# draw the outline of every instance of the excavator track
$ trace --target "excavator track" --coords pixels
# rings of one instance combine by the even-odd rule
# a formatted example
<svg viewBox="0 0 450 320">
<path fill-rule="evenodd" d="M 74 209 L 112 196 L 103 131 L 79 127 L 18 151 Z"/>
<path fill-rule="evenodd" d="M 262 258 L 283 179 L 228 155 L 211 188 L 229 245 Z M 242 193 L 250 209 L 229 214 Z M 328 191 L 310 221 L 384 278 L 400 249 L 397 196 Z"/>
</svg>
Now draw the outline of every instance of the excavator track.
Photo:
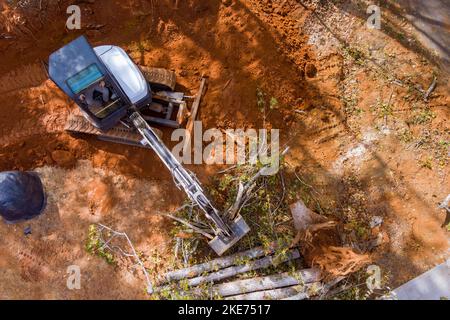
<svg viewBox="0 0 450 320">
<path fill-rule="evenodd" d="M 73 134 L 84 134 L 96 136 L 97 138 L 101 140 L 130 145 L 144 147 L 141 143 L 142 137 L 137 131 L 132 128 L 129 129 L 122 125 L 117 126 L 112 128 L 106 132 L 103 132 L 96 128 L 87 120 L 82 116 L 76 115 L 71 115 L 68 119 L 65 126 L 65 130 Z"/>
<path fill-rule="evenodd" d="M 176 76 L 174 72 L 166 69 L 160 68 L 144 67 L 140 66 L 146 80 L 150 83 L 150 85 L 158 87 L 158 89 L 163 90 L 167 90 L 174 91 L 176 84 Z"/>
</svg>

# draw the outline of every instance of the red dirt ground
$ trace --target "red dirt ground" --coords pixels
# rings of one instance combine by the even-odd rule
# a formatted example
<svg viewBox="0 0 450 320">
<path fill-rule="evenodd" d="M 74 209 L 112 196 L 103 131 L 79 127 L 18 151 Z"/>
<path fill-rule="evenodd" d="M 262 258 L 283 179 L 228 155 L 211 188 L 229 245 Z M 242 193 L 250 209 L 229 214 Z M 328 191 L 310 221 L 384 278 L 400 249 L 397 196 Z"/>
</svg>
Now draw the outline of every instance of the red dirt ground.
<svg viewBox="0 0 450 320">
<path fill-rule="evenodd" d="M 305 1 L 310 8 L 317 7 L 317 13 L 313 14 L 295 1 L 220 0 L 157 1 L 127 0 L 102 2 L 81 1 L 83 31 L 68 31 L 64 27 L 67 16 L 64 10 L 71 1 L 59 1 L 58 5 L 44 0 L 42 9 L 36 4 L 13 10 L 4 1 L 0 1 L 0 34 L 12 35 L 11 39 L 0 39 L 0 170 L 39 170 L 49 185 L 50 199 L 49 212 L 31 223 L 34 234 L 27 238 L 21 232 L 27 224 L 12 226 L 0 222 L 0 298 L 145 298 L 142 283 L 84 251 L 83 244 L 90 222 L 106 221 L 127 232 L 145 254 L 154 257 L 156 249 L 161 258 L 149 259 L 148 263 L 155 272 L 166 266 L 170 254 L 170 222 L 157 214 L 174 209 L 181 204 L 183 196 L 172 184 L 172 179 L 153 153 L 143 149 L 111 144 L 91 139 L 75 139 L 63 131 L 65 119 L 76 108 L 46 76 L 42 63 L 50 53 L 81 34 L 86 34 L 93 45 L 112 44 L 121 46 L 141 65 L 169 68 L 176 72 L 180 89 L 192 94 L 196 91 L 202 74 L 209 76 L 208 91 L 201 106 L 200 117 L 205 127 L 232 128 L 281 128 L 282 143 L 292 147 L 286 161 L 307 177 L 322 196 L 325 207 L 339 215 L 350 225 L 354 218 L 382 216 L 385 221 L 381 227 L 384 242 L 372 252 L 372 259 L 390 278 L 391 287 L 400 284 L 425 271 L 448 257 L 448 235 L 442 227 L 446 215 L 436 207 L 449 192 L 448 167 L 449 116 L 447 75 L 442 73 L 439 66 L 388 33 L 367 30 L 354 2 L 334 1 L 334 5 L 322 6 L 313 1 Z M 419 84 L 426 90 L 431 82 L 433 72 L 438 75 L 438 85 L 428 102 L 423 102 L 412 89 L 394 85 L 386 79 L 386 75 Z M 371 56 L 371 62 L 356 63 L 317 18 L 331 26 L 338 36 Z M 85 289 L 75 292 L 65 288 L 66 267 L 78 263 L 86 276 Z M 280 102 L 265 118 L 258 108 L 256 95 L 257 87 Z M 204 184 L 218 170 L 212 166 L 190 166 Z M 383 103 L 390 105 L 388 114 L 380 117 Z M 413 140 L 403 139 L 406 128 Z M 426 118 L 425 109 L 432 111 L 433 117 Z M 102 198 L 107 189 L 112 198 Z"/>
</svg>

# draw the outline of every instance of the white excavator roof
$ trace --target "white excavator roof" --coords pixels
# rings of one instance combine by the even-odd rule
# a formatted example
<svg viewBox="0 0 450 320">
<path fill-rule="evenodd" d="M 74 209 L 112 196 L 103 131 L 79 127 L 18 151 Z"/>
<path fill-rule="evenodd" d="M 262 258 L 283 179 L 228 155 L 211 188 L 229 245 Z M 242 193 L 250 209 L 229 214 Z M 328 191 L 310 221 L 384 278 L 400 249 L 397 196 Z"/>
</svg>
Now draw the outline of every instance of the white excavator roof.
<svg viewBox="0 0 450 320">
<path fill-rule="evenodd" d="M 95 53 L 118 82 L 122 89 L 133 104 L 138 102 L 143 99 L 148 95 L 149 87 L 141 71 L 122 48 L 110 45 L 106 45 L 100 46 L 94 48 Z"/>
</svg>

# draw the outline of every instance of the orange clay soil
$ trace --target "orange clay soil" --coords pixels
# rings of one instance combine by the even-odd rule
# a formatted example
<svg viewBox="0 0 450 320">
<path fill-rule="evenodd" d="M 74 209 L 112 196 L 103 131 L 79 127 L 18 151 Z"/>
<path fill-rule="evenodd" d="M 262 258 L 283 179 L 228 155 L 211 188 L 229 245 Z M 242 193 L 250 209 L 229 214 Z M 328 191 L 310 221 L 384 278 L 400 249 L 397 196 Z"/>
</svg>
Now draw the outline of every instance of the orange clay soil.
<svg viewBox="0 0 450 320">
<path fill-rule="evenodd" d="M 327 5 L 305 0 L 309 8 L 316 8 L 316 15 L 295 1 L 243 0 L 139 1 L 79 2 L 82 9 L 82 31 L 65 30 L 67 1 L 44 1 L 15 9 L 0 0 L 0 34 L 9 35 L 0 39 L 0 170 L 37 170 L 43 175 L 50 197 L 48 212 L 34 221 L 12 226 L 0 222 L 0 298 L 146 298 L 141 275 L 131 274 L 126 268 L 112 267 L 99 258 L 87 254 L 83 248 L 90 223 L 100 221 L 126 232 L 144 254 L 152 276 L 171 266 L 172 251 L 171 222 L 159 214 L 180 206 L 184 196 L 173 184 L 169 174 L 150 150 L 102 142 L 91 138 L 74 138 L 63 131 L 65 120 L 76 108 L 47 77 L 42 64 L 54 50 L 84 33 L 94 45 L 111 44 L 122 46 L 139 65 L 169 68 L 176 72 L 180 89 L 191 95 L 197 91 L 201 74 L 209 77 L 208 90 L 199 111 L 205 128 L 280 128 L 282 144 L 292 147 L 285 160 L 314 187 L 325 210 L 342 218 L 351 240 L 356 221 L 367 225 L 373 216 L 383 216 L 383 224 L 371 233 L 381 233 L 382 242 L 370 252 L 370 259 L 389 275 L 391 288 L 425 271 L 448 257 L 448 235 L 442 226 L 446 215 L 436 207 L 449 192 L 448 169 L 449 114 L 447 77 L 433 61 L 428 60 L 387 32 L 366 29 L 361 7 L 351 1 L 329 1 Z M 427 89 L 434 73 L 438 75 L 438 86 L 426 103 L 416 89 L 392 84 L 392 77 Z M 66 267 L 79 264 L 82 270 L 82 290 L 69 291 L 66 287 Z M 189 166 L 205 185 L 218 167 L 205 166 Z M 257 90 L 264 92 L 268 101 L 277 101 L 264 113 L 258 108 Z M 32 235 L 25 237 L 22 229 L 32 225 Z M 337 38 L 351 45 L 345 50 Z M 407 28 L 401 29 L 408 38 Z"/>
</svg>

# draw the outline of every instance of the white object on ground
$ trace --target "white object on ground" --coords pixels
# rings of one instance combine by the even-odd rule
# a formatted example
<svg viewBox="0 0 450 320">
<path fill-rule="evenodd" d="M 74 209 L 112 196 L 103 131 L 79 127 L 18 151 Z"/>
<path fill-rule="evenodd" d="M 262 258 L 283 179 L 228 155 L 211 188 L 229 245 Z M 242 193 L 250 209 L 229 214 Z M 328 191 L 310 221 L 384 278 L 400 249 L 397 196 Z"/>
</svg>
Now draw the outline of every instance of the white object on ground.
<svg viewBox="0 0 450 320">
<path fill-rule="evenodd" d="M 314 285 L 320 286 L 320 283 L 313 283 L 305 286 L 303 285 L 298 285 L 289 287 L 270 290 L 261 291 L 238 295 L 225 298 L 225 300 L 279 300 L 289 298 L 291 297 L 292 299 L 301 300 L 309 298 L 308 290 Z"/>
<path fill-rule="evenodd" d="M 370 222 L 370 227 L 373 228 L 380 226 L 383 222 L 383 218 L 380 216 L 373 216 Z"/>
<path fill-rule="evenodd" d="M 311 210 L 307 206 L 306 208 L 305 204 L 300 200 L 290 206 L 290 210 L 293 217 L 294 222 L 294 226 L 297 231 L 305 231 L 309 226 L 320 223 L 324 223 L 328 220 L 324 217 L 319 215 Z"/>
<path fill-rule="evenodd" d="M 448 211 L 450 211 L 449 202 L 450 204 L 450 194 L 448 194 L 444 201 L 439 205 L 439 208 L 446 209 Z"/>
<path fill-rule="evenodd" d="M 428 271 L 423 274 L 399 287 L 392 292 L 392 297 L 385 297 L 385 299 L 412 300 L 431 300 L 450 299 L 450 258 L 446 262 Z"/>
<path fill-rule="evenodd" d="M 211 288 L 212 293 L 224 297 L 249 293 L 259 291 L 276 289 L 280 288 L 306 284 L 319 281 L 322 278 L 320 269 L 305 269 L 291 273 L 284 273 L 262 277 L 258 277 L 230 282 L 216 285 Z"/>
</svg>

